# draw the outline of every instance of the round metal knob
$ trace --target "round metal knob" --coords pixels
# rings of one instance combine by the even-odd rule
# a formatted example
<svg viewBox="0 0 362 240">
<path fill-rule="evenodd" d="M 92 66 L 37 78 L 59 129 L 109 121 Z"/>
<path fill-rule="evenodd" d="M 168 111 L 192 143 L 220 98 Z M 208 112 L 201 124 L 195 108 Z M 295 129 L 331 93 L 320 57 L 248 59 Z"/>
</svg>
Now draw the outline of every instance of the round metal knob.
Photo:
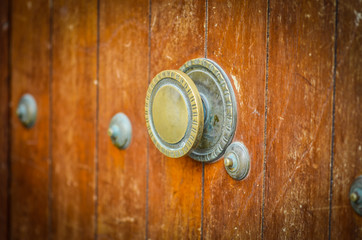
<svg viewBox="0 0 362 240">
<path fill-rule="evenodd" d="M 37 105 L 35 100 L 33 96 L 29 94 L 24 94 L 20 100 L 16 112 L 17 115 L 22 124 L 27 128 L 32 128 L 35 123 L 37 116 Z"/>
<path fill-rule="evenodd" d="M 350 202 L 351 205 L 356 213 L 362 216 L 362 175 L 359 175 L 354 181 L 351 186 L 349 194 Z"/>
<path fill-rule="evenodd" d="M 199 141 L 202 135 L 204 120 L 204 115 L 201 97 L 197 88 L 189 76 L 178 70 L 167 70 L 156 75 L 149 86 L 146 98 L 145 111 L 146 123 L 150 137 L 158 149 L 167 156 L 176 158 L 181 157 L 189 153 Z"/>
<path fill-rule="evenodd" d="M 224 160 L 224 165 L 227 172 L 233 179 L 237 180 L 241 180 L 247 177 L 248 174 L 250 169 L 250 156 L 248 150 L 244 144 L 240 142 L 235 142 L 231 144 L 230 144 L 226 150 Z"/>
<path fill-rule="evenodd" d="M 132 128 L 131 123 L 127 116 L 122 113 L 118 113 L 112 117 L 108 130 L 107 132 L 112 142 L 117 148 L 122 149 L 126 149 L 129 145 L 131 141 L 132 135 Z"/>
<path fill-rule="evenodd" d="M 175 158 L 181 157 L 187 154 L 192 158 L 198 161 L 205 162 L 211 162 L 220 158 L 229 144 L 230 144 L 234 135 L 236 124 L 236 105 L 234 93 L 230 82 L 227 76 L 220 67 L 213 61 L 206 59 L 194 59 L 187 62 L 178 70 L 170 70 L 164 71 L 156 75 L 150 84 L 147 93 L 145 107 L 145 115 L 148 132 L 153 142 L 160 151 L 167 156 Z"/>
</svg>

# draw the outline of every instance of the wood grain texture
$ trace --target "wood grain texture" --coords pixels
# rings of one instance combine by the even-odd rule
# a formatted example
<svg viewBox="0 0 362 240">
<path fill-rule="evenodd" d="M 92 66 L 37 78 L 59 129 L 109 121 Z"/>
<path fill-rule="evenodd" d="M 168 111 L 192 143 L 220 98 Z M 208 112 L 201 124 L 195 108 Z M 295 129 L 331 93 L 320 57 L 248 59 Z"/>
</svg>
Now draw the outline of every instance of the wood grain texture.
<svg viewBox="0 0 362 240">
<path fill-rule="evenodd" d="M 149 187 L 148 198 L 148 238 L 155 239 L 175 239 L 180 238 L 199 239 L 201 235 L 201 211 L 202 189 L 202 164 L 187 157 L 176 159 L 167 158 L 158 151 L 152 142 L 148 137 L 149 145 L 149 176 L 148 183 Z M 204 37 L 205 3 L 202 1 L 154 1 L 151 5 L 151 56 L 150 75 L 151 79 L 158 73 L 163 70 L 172 69 L 177 69 L 182 66 L 185 62 L 191 59 L 204 56 Z"/>
<path fill-rule="evenodd" d="M 335 110 L 335 149 L 333 175 L 332 206 L 331 239 L 362 239 L 362 218 L 355 213 L 350 205 L 349 198 L 349 192 L 352 182 L 360 175 L 362 175 L 362 110 L 361 106 L 362 88 L 362 44 L 362 2 L 348 0 L 350 1 L 339 1 L 338 12 L 338 25 L 336 83 Z"/>
<path fill-rule="evenodd" d="M 48 239 L 48 223 L 49 209 L 48 194 L 49 140 L 49 48 L 49 8 L 48 1 L 26 1 L 14 0 L 12 5 L 11 55 L 11 72 L 12 76 L 11 87 L 11 163 L 11 225 L 11 239 Z M 32 94 L 37 103 L 38 111 L 35 125 L 30 129 L 26 129 L 18 119 L 15 113 L 20 99 L 24 93 Z"/>
<path fill-rule="evenodd" d="M 149 59 L 148 42 L 149 20 L 149 8 L 147 0 L 139 0 L 135 1 L 100 1 L 100 39 L 99 88 L 99 157 L 98 212 L 98 239 L 144 239 L 146 227 L 146 177 L 147 155 L 147 132 L 145 127 L 144 108 L 144 101 L 148 85 L 148 67 Z M 120 150 L 113 145 L 107 133 L 108 126 L 113 116 L 119 112 L 125 113 L 131 121 L 133 131 L 131 145 L 125 150 Z"/>
<path fill-rule="evenodd" d="M 1 58 L 0 65 L 0 131 L 0 239 L 6 239 L 8 234 L 8 180 L 9 176 L 8 159 L 10 142 L 9 141 L 9 93 L 9 48 L 9 13 L 8 15 L 9 8 L 9 4 L 8 0 L 0 1 L 0 54 Z"/>
<path fill-rule="evenodd" d="M 270 5 L 269 74 L 268 78 L 266 164 L 264 239 L 327 239 L 328 233 L 329 199 L 331 149 L 333 77 L 334 25 L 334 1 L 317 2 L 295 1 L 277 1 L 271 0 Z"/>
<path fill-rule="evenodd" d="M 238 119 L 234 141 L 241 141 L 247 146 L 251 159 L 251 169 L 248 177 L 242 181 L 235 181 L 228 175 L 224 168 L 223 158 L 216 163 L 205 165 L 204 235 L 206 239 L 259 239 L 261 234 L 263 170 L 264 144 L 264 119 L 265 113 L 264 106 L 265 84 L 266 36 L 266 14 L 267 8 L 266 1 L 231 1 L 227 3 L 223 1 L 209 1 L 208 14 L 208 36 L 207 57 L 217 62 L 228 75 L 236 95 Z"/>
<path fill-rule="evenodd" d="M 52 189 L 53 199 L 52 204 L 52 215 L 53 239 L 93 239 L 95 232 L 95 153 L 96 131 L 97 55 L 97 0 L 71 1 L 54 0 L 53 53 L 52 118 L 52 158 L 53 162 L 52 169 L 53 180 Z"/>
</svg>

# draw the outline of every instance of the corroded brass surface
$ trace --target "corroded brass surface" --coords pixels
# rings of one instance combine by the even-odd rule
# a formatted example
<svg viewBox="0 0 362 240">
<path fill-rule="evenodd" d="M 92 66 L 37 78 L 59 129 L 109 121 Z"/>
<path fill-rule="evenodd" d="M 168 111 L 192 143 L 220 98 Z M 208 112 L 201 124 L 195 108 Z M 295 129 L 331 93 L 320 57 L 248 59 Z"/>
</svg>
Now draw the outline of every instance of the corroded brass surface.
<svg viewBox="0 0 362 240">
<path fill-rule="evenodd" d="M 153 121 L 157 132 L 161 138 L 165 141 L 169 143 L 176 143 L 180 141 L 184 136 L 186 132 L 188 124 L 188 115 L 187 106 L 185 100 L 182 95 L 180 91 L 177 87 L 170 85 L 165 85 L 160 88 L 156 93 L 154 98 L 152 110 Z"/>
<path fill-rule="evenodd" d="M 150 83 L 146 98 L 145 112 L 146 122 L 149 134 L 152 140 L 158 149 L 167 156 L 175 158 L 183 156 L 187 154 L 192 158 L 198 161 L 205 162 L 212 162 L 217 160 L 222 156 L 232 140 L 235 132 L 237 117 L 235 96 L 230 82 L 227 76 L 221 68 L 214 62 L 210 60 L 201 58 L 188 61 L 178 70 L 170 70 L 159 73 Z"/>
<path fill-rule="evenodd" d="M 197 144 L 202 136 L 204 115 L 202 103 L 200 95 L 193 81 L 184 73 L 178 70 L 168 70 L 160 73 L 155 76 L 149 86 L 146 97 L 145 112 L 146 123 L 150 137 L 158 149 L 167 156 L 175 158 L 181 157 L 189 153 Z"/>
</svg>

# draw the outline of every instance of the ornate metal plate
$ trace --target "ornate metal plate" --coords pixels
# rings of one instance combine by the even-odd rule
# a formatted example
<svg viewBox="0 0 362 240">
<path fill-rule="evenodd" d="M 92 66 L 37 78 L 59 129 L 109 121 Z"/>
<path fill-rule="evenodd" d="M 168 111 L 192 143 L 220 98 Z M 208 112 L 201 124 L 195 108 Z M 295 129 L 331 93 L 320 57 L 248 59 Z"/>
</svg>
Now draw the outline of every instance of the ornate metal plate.
<svg viewBox="0 0 362 240">
<path fill-rule="evenodd" d="M 233 89 L 228 77 L 220 67 L 214 62 L 210 60 L 200 58 L 202 59 L 194 59 L 187 62 L 179 69 L 188 75 L 194 82 L 201 96 L 203 102 L 205 118 L 202 138 L 197 146 L 189 152 L 189 156 L 194 159 L 203 162 L 212 162 L 217 160 L 224 154 L 225 150 L 232 140 L 235 132 L 237 117 L 236 103 Z"/>
</svg>

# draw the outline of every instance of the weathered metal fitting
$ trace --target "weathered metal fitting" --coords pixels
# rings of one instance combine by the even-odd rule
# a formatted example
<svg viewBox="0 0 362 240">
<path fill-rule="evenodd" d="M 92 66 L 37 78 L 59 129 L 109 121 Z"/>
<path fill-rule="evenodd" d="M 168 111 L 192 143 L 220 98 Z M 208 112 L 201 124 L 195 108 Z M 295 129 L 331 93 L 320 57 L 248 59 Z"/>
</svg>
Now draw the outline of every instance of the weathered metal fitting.
<svg viewBox="0 0 362 240">
<path fill-rule="evenodd" d="M 131 123 L 127 116 L 125 114 L 121 113 L 117 113 L 111 120 L 109 127 L 107 132 L 113 144 L 120 149 L 126 149 L 129 145 L 131 141 L 132 135 L 132 128 Z"/>
<path fill-rule="evenodd" d="M 224 165 L 227 172 L 233 179 L 237 180 L 241 180 L 247 177 L 250 167 L 250 158 L 249 153 L 247 149 L 243 143 L 237 142 L 233 142 L 235 143 L 230 144 L 226 151 L 224 159 Z"/>
<path fill-rule="evenodd" d="M 195 160 L 203 162 L 212 162 L 218 160 L 224 153 L 227 147 L 231 142 L 233 138 L 236 126 L 237 117 L 235 96 L 230 82 L 227 76 L 221 68 L 214 62 L 210 60 L 201 58 L 191 60 L 187 62 L 178 70 L 166 70 L 156 75 L 151 82 L 147 92 L 145 106 L 145 116 L 148 132 L 151 139 L 160 152 L 169 157 L 176 158 L 188 155 Z"/>
<path fill-rule="evenodd" d="M 194 82 L 200 94 L 203 103 L 205 114 L 203 133 L 198 145 L 190 151 L 189 156 L 197 161 L 206 162 L 212 162 L 220 159 L 233 139 L 236 127 L 237 117 L 237 110 L 235 96 L 231 83 L 227 75 L 219 65 L 213 61 L 208 59 L 200 58 L 198 59 L 193 59 L 185 63 L 180 69 L 182 71 L 188 75 Z"/>
<path fill-rule="evenodd" d="M 351 205 L 356 213 L 362 216 L 362 175 L 358 177 L 357 177 L 355 181 L 352 183 L 349 194 L 350 201 Z"/>
<path fill-rule="evenodd" d="M 26 128 L 30 128 L 34 126 L 37 116 L 37 105 L 35 100 L 33 96 L 29 94 L 24 94 L 21 98 L 17 107 L 16 113 L 18 117 L 21 122 Z"/>
</svg>

